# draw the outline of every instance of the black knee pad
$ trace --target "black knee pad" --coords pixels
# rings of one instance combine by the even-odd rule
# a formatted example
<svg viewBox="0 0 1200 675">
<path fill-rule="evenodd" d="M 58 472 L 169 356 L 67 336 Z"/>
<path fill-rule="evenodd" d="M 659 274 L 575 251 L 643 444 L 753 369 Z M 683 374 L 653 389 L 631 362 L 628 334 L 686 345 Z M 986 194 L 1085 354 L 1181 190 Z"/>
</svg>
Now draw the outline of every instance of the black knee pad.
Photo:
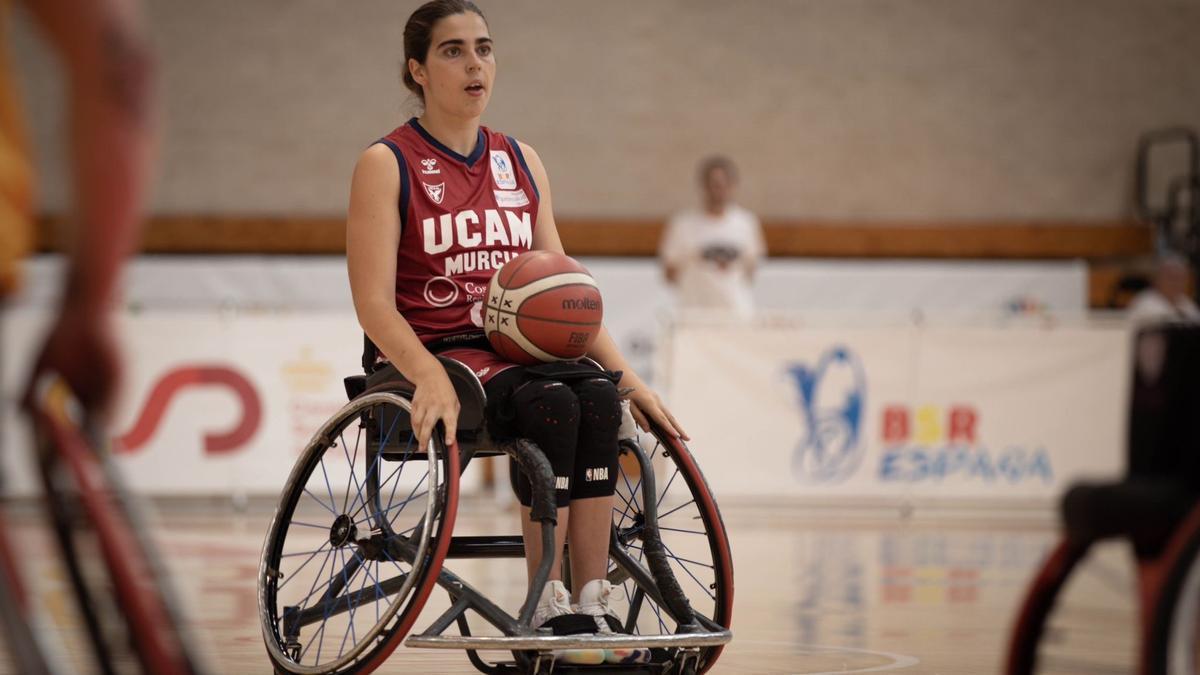
<svg viewBox="0 0 1200 675">
<path fill-rule="evenodd" d="M 618 433 L 621 420 L 621 405 L 616 386 L 610 379 L 590 378 L 575 382 L 572 387 L 579 401 L 580 421 L 571 494 L 572 499 L 610 496 L 614 493 L 618 466 Z"/>
<path fill-rule="evenodd" d="M 511 399 L 514 426 L 519 436 L 531 440 L 544 453 L 554 470 L 556 504 L 561 507 L 568 505 L 570 500 L 580 420 L 580 403 L 576 394 L 563 383 L 551 380 L 533 380 L 518 387 L 512 392 Z M 531 489 L 528 479 L 510 461 L 510 477 L 521 505 L 531 505 Z"/>
</svg>

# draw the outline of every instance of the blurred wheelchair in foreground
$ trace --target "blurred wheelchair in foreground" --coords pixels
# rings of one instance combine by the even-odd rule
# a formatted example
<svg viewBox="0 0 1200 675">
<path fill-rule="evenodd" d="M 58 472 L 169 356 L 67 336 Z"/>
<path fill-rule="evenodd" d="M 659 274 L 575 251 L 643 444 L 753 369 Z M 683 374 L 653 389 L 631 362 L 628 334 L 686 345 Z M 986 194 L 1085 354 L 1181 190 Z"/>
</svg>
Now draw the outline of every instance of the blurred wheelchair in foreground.
<svg viewBox="0 0 1200 675">
<path fill-rule="evenodd" d="M 57 623 L 50 622 L 19 570 L 22 557 L 4 518 L 0 518 L 0 616 L 10 659 L 22 675 L 47 675 L 77 672 L 71 662 L 83 660 L 88 672 L 115 673 L 142 672 L 157 675 L 198 675 L 206 670 L 175 601 L 165 569 L 150 538 L 139 502 L 125 487 L 111 460 L 106 443 L 64 380 L 49 373 L 36 383 L 29 409 L 36 440 L 36 463 L 43 484 L 43 502 L 85 637 L 83 651 L 72 656 L 74 643 Z"/>
<path fill-rule="evenodd" d="M 1133 543 L 1139 580 L 1140 629 L 1137 662 L 1141 675 L 1192 675 L 1200 664 L 1200 327 L 1166 326 L 1139 332 L 1134 343 L 1134 369 L 1129 430 L 1129 467 L 1126 479 L 1112 484 L 1079 484 L 1069 490 L 1062 501 L 1064 533 L 1032 583 L 1020 611 L 1009 648 L 1007 672 L 1012 675 L 1046 671 L 1051 661 L 1039 646 L 1054 642 L 1049 626 L 1061 590 L 1096 542 L 1121 537 Z"/>
</svg>

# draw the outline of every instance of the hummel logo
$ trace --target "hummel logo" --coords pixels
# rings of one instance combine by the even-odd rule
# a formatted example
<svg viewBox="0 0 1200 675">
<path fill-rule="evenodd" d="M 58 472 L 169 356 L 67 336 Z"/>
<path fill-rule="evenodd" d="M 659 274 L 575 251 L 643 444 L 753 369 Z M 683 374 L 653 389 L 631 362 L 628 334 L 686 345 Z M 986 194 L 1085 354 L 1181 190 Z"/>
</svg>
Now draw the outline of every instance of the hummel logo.
<svg viewBox="0 0 1200 675">
<path fill-rule="evenodd" d="M 440 169 L 437 168 L 437 163 L 436 159 L 430 158 L 420 160 L 423 167 L 422 173 L 426 175 L 440 174 Z"/>
<path fill-rule="evenodd" d="M 588 468 L 585 472 L 585 480 L 591 482 L 601 480 L 607 480 L 609 476 L 609 471 L 608 467 L 600 467 L 596 468 Z"/>
</svg>

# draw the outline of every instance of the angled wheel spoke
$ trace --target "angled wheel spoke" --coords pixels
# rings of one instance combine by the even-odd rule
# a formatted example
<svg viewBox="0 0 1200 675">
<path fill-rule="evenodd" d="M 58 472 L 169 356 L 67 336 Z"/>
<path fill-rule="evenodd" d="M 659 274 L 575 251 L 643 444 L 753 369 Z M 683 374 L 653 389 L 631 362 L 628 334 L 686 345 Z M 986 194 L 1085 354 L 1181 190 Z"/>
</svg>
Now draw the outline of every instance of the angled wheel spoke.
<svg viewBox="0 0 1200 675">
<path fill-rule="evenodd" d="M 339 515 L 335 509 L 336 503 L 336 499 L 332 492 L 331 484 L 324 461 L 324 455 L 320 459 L 320 464 L 325 483 L 330 501 L 327 509 L 336 516 Z M 315 495 L 310 492 L 308 493 L 316 499 Z M 308 492 L 307 487 L 304 491 Z"/>
<path fill-rule="evenodd" d="M 322 548 L 324 548 L 325 544 L 322 544 L 322 546 L 315 550 L 298 552 L 283 554 L 279 557 L 283 558 L 294 557 L 319 553 Z"/>
<path fill-rule="evenodd" d="M 315 663 L 320 663 L 320 647 L 319 643 L 323 641 L 324 631 L 324 625 L 322 625 L 320 629 L 315 633 L 313 640 L 310 641 L 301 652 L 298 662 L 302 662 L 304 657 L 315 642 L 318 644 L 318 649 Z"/>
<path fill-rule="evenodd" d="M 344 595 L 349 613 L 349 618 L 346 632 L 344 633 L 342 641 L 339 647 L 338 658 L 341 658 L 344 653 L 345 643 L 348 637 L 352 639 L 351 646 L 357 643 L 354 628 L 354 619 L 356 606 L 351 603 L 351 599 L 352 593 L 345 593 Z M 347 577 L 345 569 L 344 554 L 342 556 L 344 565 L 341 573 L 343 577 L 343 588 L 350 589 L 353 578 L 357 575 L 358 567 L 353 574 Z"/>
<path fill-rule="evenodd" d="M 336 511 L 329 505 L 324 503 L 324 502 L 305 487 L 303 491 L 311 497 L 315 501 L 327 510 L 336 517 L 338 515 Z"/>
<path fill-rule="evenodd" d="M 349 505 L 349 501 L 351 493 L 350 488 L 352 482 L 356 483 L 355 476 L 355 463 L 357 458 L 358 446 L 356 442 L 354 457 L 352 459 L 347 450 L 344 439 L 339 433 L 339 438 L 342 442 L 341 444 L 343 452 L 343 456 L 346 458 L 349 470 L 349 474 L 346 487 L 346 494 L 343 501 L 342 513 L 348 513 Z"/>
<path fill-rule="evenodd" d="M 656 508 L 661 506 L 662 502 L 669 490 L 675 479 L 681 474 L 677 467 L 665 486 L 657 499 Z"/>
<path fill-rule="evenodd" d="M 715 593 L 711 592 L 706 583 L 702 582 L 686 565 L 680 564 L 677 566 L 690 576 L 696 583 L 712 600 L 716 600 Z M 664 544 L 664 547 L 671 558 L 681 563 L 685 562 L 700 566 L 712 570 L 713 566 L 707 565 L 675 556 Z"/>
<path fill-rule="evenodd" d="M 396 489 L 398 486 L 404 469 L 409 463 L 409 459 L 413 453 L 415 435 L 411 433 L 405 448 L 405 453 L 401 459 L 397 469 L 394 473 L 396 476 L 392 488 L 388 503 L 390 504 L 394 498 Z"/>
<path fill-rule="evenodd" d="M 690 505 L 695 503 L 694 498 L 682 504 L 663 514 L 661 514 L 657 517 L 660 519 L 664 518 Z"/>
<path fill-rule="evenodd" d="M 323 561 L 320 569 L 315 576 L 308 592 L 296 605 L 302 609 L 307 606 L 307 602 L 316 592 L 318 582 L 322 579 L 326 568 L 333 556 L 333 551 L 331 548 L 327 553 Z"/>
<path fill-rule="evenodd" d="M 424 485 L 429 475 L 429 471 L 427 468 L 424 474 L 413 487 L 409 494 L 400 504 L 393 506 L 389 500 L 389 505 L 382 513 L 386 513 L 398 507 L 401 509 L 406 505 L 415 499 L 422 497 L 428 494 L 428 489 L 421 492 L 418 496 L 416 493 L 419 488 Z M 399 512 L 386 519 L 390 527 L 394 523 L 394 520 Z"/>
<path fill-rule="evenodd" d="M 709 570 L 713 570 L 715 566 L 681 557 L 673 553 L 670 548 L 664 542 L 663 546 L 667 553 L 671 558 L 680 562 L 694 565 L 705 568 Z"/>
<path fill-rule="evenodd" d="M 427 490 L 415 495 L 412 495 L 405 500 L 375 514 L 368 515 L 362 519 L 355 522 L 356 525 L 368 522 L 377 516 L 380 516 L 397 509 L 403 509 L 406 505 L 415 500 L 425 497 L 428 493 Z"/>
<path fill-rule="evenodd" d="M 296 525 L 300 526 L 307 527 L 328 531 L 331 526 L 319 524 L 303 522 L 295 520 L 291 520 L 288 524 L 288 526 Z"/>
<path fill-rule="evenodd" d="M 296 578 L 300 571 L 310 563 L 312 559 L 324 549 L 328 542 L 326 543 L 312 553 L 312 555 L 301 564 L 300 567 L 290 573 L 288 578 L 276 587 L 277 592 L 286 586 L 287 583 Z"/>
<path fill-rule="evenodd" d="M 658 529 L 661 531 L 666 531 L 677 532 L 696 535 L 707 536 L 707 533 L 700 531 L 688 530 L 676 528 L 666 527 L 659 525 Z"/>
<path fill-rule="evenodd" d="M 382 509 L 382 504 L 380 501 L 381 493 L 388 483 L 395 477 L 397 482 L 393 484 L 392 491 L 392 496 L 394 496 L 395 489 L 399 482 L 399 474 L 403 468 L 404 464 L 403 462 L 389 474 L 387 478 L 380 482 L 376 490 L 374 501 L 374 507 L 377 511 Z M 357 523 L 366 521 L 361 521 L 357 519 L 358 514 L 363 509 L 360 507 L 359 511 L 352 515 L 352 519 Z M 371 513 L 372 517 L 377 514 Z"/>
<path fill-rule="evenodd" d="M 628 499 L 618 491 L 613 494 L 618 496 L 625 505 L 627 507 L 620 513 L 624 516 L 632 512 L 637 512 L 638 510 L 635 504 L 631 499 Z"/>
<path fill-rule="evenodd" d="M 325 564 L 323 563 L 322 568 L 318 575 L 314 580 L 309 592 L 297 605 L 303 609 L 308 606 L 308 602 L 318 591 L 322 591 L 322 602 L 328 594 L 327 588 L 330 590 L 336 578 L 336 573 L 334 569 L 336 565 L 336 555 L 339 549 L 331 549 L 326 559 L 327 562 L 333 562 L 329 566 L 329 576 L 326 580 L 326 582 L 318 587 L 317 582 L 321 580 L 320 574 L 324 574 Z"/>
<path fill-rule="evenodd" d="M 377 453 L 373 462 L 364 479 L 363 485 L 369 488 L 371 484 L 371 480 L 372 474 L 377 474 L 379 466 L 382 460 L 382 453 Z M 358 516 L 368 505 L 368 501 L 367 496 L 363 496 L 355 509 L 350 515 L 351 521 L 357 521 Z M 376 488 L 376 496 L 379 494 Z M 360 494 L 362 489 L 360 486 Z"/>
<path fill-rule="evenodd" d="M 624 483 L 629 492 L 630 500 L 636 501 L 642 481 L 640 475 L 636 487 L 631 485 L 628 474 L 622 470 L 621 475 Z M 627 499 L 626 504 L 630 503 Z"/>
</svg>

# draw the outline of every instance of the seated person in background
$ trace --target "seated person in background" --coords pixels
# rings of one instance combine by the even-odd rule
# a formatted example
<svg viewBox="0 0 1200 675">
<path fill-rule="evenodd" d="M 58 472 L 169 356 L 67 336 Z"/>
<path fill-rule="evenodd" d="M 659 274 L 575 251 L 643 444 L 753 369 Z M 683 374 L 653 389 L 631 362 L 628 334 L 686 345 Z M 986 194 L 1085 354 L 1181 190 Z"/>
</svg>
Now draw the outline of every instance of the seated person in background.
<svg viewBox="0 0 1200 675">
<path fill-rule="evenodd" d="M 1134 298 L 1129 307 L 1129 319 L 1136 323 L 1181 322 L 1200 322 L 1200 309 L 1189 295 L 1190 270 L 1185 259 L 1177 254 L 1170 253 L 1162 256 L 1158 261 L 1151 287 L 1142 291 Z"/>
<path fill-rule="evenodd" d="M 699 173 L 703 196 L 703 208 L 686 210 L 671 217 L 660 245 L 659 254 L 667 280 L 675 289 L 681 309 L 726 310 L 741 316 L 748 316 L 753 310 L 752 283 L 756 266 L 765 254 L 765 246 L 759 221 L 754 214 L 732 202 L 737 180 L 736 168 L 728 158 L 714 155 L 701 163 Z"/>
</svg>

